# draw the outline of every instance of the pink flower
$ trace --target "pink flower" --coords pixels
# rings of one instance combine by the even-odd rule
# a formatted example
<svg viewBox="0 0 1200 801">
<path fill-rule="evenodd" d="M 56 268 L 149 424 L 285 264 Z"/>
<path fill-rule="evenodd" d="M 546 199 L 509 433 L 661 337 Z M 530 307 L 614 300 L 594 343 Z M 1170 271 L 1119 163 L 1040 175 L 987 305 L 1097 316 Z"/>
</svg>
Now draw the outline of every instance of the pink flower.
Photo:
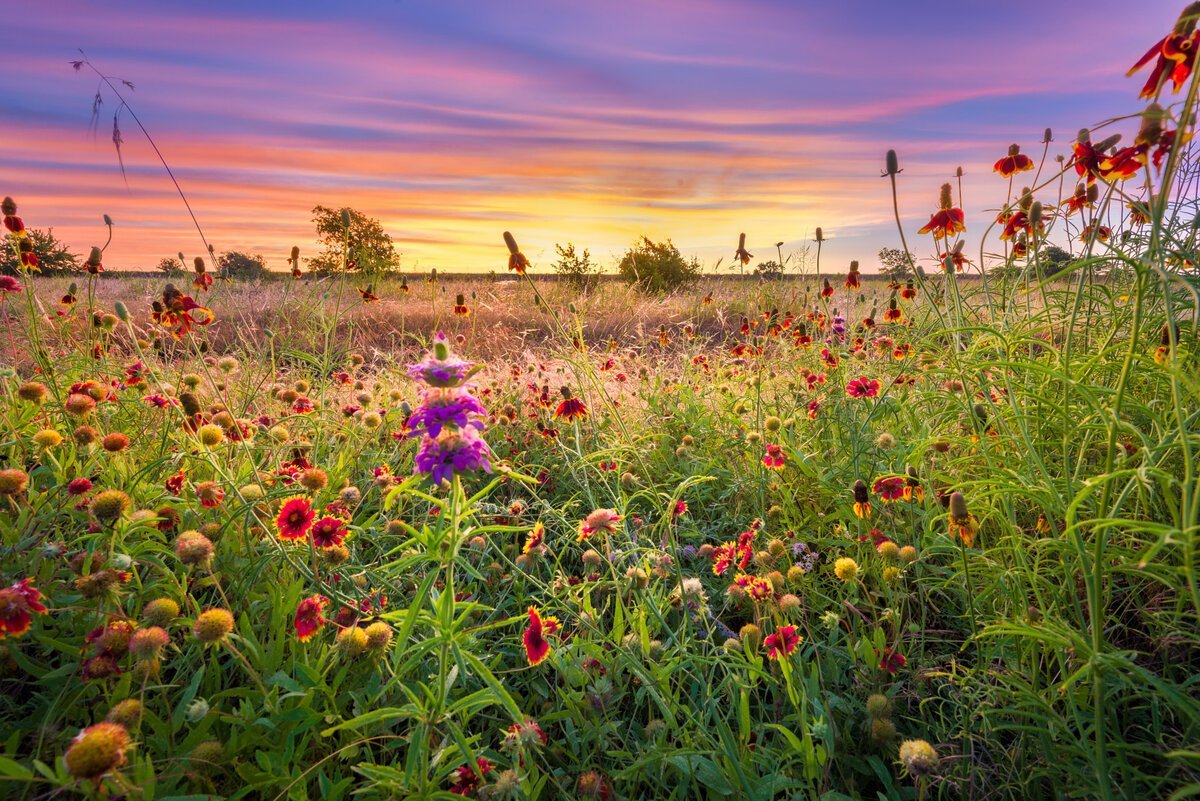
<svg viewBox="0 0 1200 801">
<path fill-rule="evenodd" d="M 880 382 L 875 379 L 871 379 L 864 377 L 860 377 L 849 382 L 846 387 L 846 392 L 849 397 L 856 398 L 873 397 L 877 396 L 880 388 Z"/>
</svg>

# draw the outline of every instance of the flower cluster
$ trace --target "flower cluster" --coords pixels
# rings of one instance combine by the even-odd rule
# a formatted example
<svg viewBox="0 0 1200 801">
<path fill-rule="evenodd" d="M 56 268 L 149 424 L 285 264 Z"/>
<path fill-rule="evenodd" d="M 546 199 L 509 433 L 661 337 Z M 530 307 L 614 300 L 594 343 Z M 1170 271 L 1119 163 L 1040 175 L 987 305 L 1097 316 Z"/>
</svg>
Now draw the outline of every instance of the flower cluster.
<svg viewBox="0 0 1200 801">
<path fill-rule="evenodd" d="M 486 410 L 472 394 L 472 385 L 467 381 L 481 368 L 452 354 L 448 338 L 440 331 L 434 338 L 432 348 L 421 361 L 408 367 L 408 375 L 426 386 L 421 392 L 419 408 L 408 419 L 409 437 L 423 436 L 415 461 L 415 472 L 427 474 L 435 484 L 461 473 L 479 471 L 491 472 L 490 449 L 479 433 L 485 428 Z"/>
</svg>

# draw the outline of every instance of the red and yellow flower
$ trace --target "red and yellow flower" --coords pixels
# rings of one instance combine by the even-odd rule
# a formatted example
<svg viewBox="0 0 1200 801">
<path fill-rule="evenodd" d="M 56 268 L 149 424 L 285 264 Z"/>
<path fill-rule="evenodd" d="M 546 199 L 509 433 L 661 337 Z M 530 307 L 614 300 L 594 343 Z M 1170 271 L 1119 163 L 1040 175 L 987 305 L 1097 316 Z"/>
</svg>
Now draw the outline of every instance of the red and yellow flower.
<svg viewBox="0 0 1200 801">
<path fill-rule="evenodd" d="M 797 627 L 792 625 L 778 627 L 775 632 L 764 639 L 763 644 L 768 650 L 768 658 L 779 659 L 794 652 L 803 639 L 797 632 Z"/>
<path fill-rule="evenodd" d="M 318 633 L 324 625 L 328 622 L 323 614 L 323 610 L 329 603 L 328 599 L 320 595 L 314 595 L 301 601 L 297 608 L 294 619 L 294 625 L 298 639 L 302 642 L 306 642 Z"/>
<path fill-rule="evenodd" d="M 302 539 L 307 536 L 315 518 L 315 513 L 309 500 L 304 497 L 293 497 L 284 502 L 276 519 L 280 539 L 292 541 Z"/>
<path fill-rule="evenodd" d="M 952 237 L 965 231 L 964 212 L 959 208 L 953 207 L 952 190 L 950 183 L 946 183 L 941 186 L 939 210 L 932 215 L 930 221 L 917 232 L 921 234 L 932 234 L 935 240 Z"/>
<path fill-rule="evenodd" d="M 1003 177 L 1009 178 L 1020 172 L 1034 170 L 1034 161 L 1028 156 L 1021 153 L 1019 145 L 1011 144 L 1007 155 L 995 162 L 993 169 Z"/>
<path fill-rule="evenodd" d="M 555 634 L 559 627 L 557 618 L 550 616 L 543 618 L 536 606 L 529 606 L 527 610 L 529 622 L 523 634 L 523 643 L 525 648 L 527 660 L 530 666 L 537 666 L 546 659 L 550 652 L 550 644 L 545 636 Z"/>
<path fill-rule="evenodd" d="M 7 637 L 18 637 L 24 634 L 31 628 L 33 617 L 47 612 L 47 607 L 42 603 L 43 595 L 32 584 L 32 579 L 27 578 L 19 581 L 6 588 L 0 589 L 0 639 Z"/>
</svg>

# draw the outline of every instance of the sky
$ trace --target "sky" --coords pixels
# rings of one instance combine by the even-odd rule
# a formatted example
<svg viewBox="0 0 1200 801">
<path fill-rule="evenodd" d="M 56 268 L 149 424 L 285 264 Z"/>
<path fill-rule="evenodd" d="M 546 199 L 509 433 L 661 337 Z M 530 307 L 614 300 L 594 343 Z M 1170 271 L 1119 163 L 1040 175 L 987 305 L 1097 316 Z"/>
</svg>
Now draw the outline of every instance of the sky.
<svg viewBox="0 0 1200 801">
<path fill-rule="evenodd" d="M 822 271 L 841 271 L 854 258 L 872 273 L 879 248 L 899 246 L 887 181 L 879 179 L 887 149 L 899 151 L 902 222 L 918 257 L 933 255 L 915 233 L 936 207 L 938 187 L 962 165 L 970 253 L 1009 188 L 990 168 L 1012 142 L 1039 158 L 1044 128 L 1053 128 L 1050 154 L 1065 152 L 1078 129 L 1141 110 L 1136 96 L 1145 76 L 1125 77 L 1126 70 L 1171 27 L 1183 4 L 1164 0 L 1008 0 L 1004 3 L 969 0 L 660 0 L 550 1 L 350 0 L 335 2 L 17 0 L 7 4 L 0 42 L 0 193 L 15 197 L 28 227 L 48 228 L 80 253 L 104 240 L 103 213 L 116 223 L 106 269 L 149 269 L 165 256 L 202 254 L 200 238 L 153 149 L 126 112 L 121 115 L 123 177 L 111 139 L 118 99 L 105 87 L 97 130 L 88 127 L 98 76 L 70 66 L 81 50 L 118 87 L 164 154 L 214 248 L 262 254 L 272 269 L 283 269 L 291 246 L 316 255 L 313 206 L 352 207 L 379 219 L 396 244 L 405 271 L 502 271 L 507 263 L 501 232 L 511 230 L 537 271 L 550 270 L 556 243 L 574 242 L 607 267 L 638 237 L 671 238 L 682 251 L 727 272 L 741 231 L 756 262 L 800 249 L 823 227 Z"/>
</svg>

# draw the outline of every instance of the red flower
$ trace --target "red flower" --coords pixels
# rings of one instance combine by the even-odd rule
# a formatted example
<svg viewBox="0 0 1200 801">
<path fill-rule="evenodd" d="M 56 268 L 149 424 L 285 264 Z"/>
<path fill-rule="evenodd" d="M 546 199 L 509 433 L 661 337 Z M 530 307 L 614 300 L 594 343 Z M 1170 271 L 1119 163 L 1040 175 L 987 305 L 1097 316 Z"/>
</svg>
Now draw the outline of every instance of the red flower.
<svg viewBox="0 0 1200 801">
<path fill-rule="evenodd" d="M 898 670 L 906 665 L 907 661 L 906 657 L 899 653 L 895 652 L 889 647 L 884 648 L 879 666 L 879 669 L 887 671 L 890 675 L 895 675 Z"/>
<path fill-rule="evenodd" d="M 533 527 L 528 534 L 522 552 L 524 554 L 529 554 L 542 547 L 544 540 L 545 532 L 544 525 L 539 521 Z"/>
<path fill-rule="evenodd" d="M 358 289 L 361 297 L 364 303 L 370 303 L 377 302 L 381 299 L 374 294 L 372 285 L 365 289 Z"/>
<path fill-rule="evenodd" d="M 208 291 L 214 282 L 212 276 L 206 273 L 197 273 L 193 281 L 193 287 L 198 291 Z"/>
<path fill-rule="evenodd" d="M 917 232 L 921 234 L 933 233 L 935 240 L 950 237 L 965 231 L 964 213 L 961 209 L 953 207 L 953 202 L 951 192 L 951 186 L 948 182 L 941 187 L 940 209 L 932 215 L 930 221 Z"/>
<path fill-rule="evenodd" d="M 172 495 L 179 496 L 182 490 L 185 480 L 185 475 L 182 469 L 174 475 L 166 479 L 165 484 L 166 491 Z"/>
<path fill-rule="evenodd" d="M 768 649 L 768 657 L 772 659 L 778 659 L 795 651 L 802 638 L 797 633 L 797 627 L 790 625 L 780 626 L 773 634 L 767 636 L 762 642 Z"/>
<path fill-rule="evenodd" d="M 905 494 L 905 478 L 902 476 L 892 476 L 888 477 L 882 477 L 876 480 L 873 485 L 873 490 L 880 498 L 886 502 L 892 502 L 904 498 Z"/>
<path fill-rule="evenodd" d="M 1014 144 L 1009 147 L 1008 155 L 998 160 L 994 165 L 994 171 L 998 173 L 1003 177 L 1008 178 L 1020 172 L 1032 170 L 1034 166 L 1032 159 L 1026 155 L 1020 153 L 1019 145 Z"/>
<path fill-rule="evenodd" d="M 583 401 L 573 396 L 568 388 L 563 387 L 562 392 L 564 398 L 558 405 L 554 413 L 555 419 L 563 419 L 570 423 L 586 418 L 589 409 Z"/>
<path fill-rule="evenodd" d="M 1081 139 L 1073 144 L 1072 148 L 1074 156 L 1073 165 L 1077 174 L 1081 177 L 1085 176 L 1089 185 L 1094 183 L 1096 178 L 1100 175 L 1100 164 L 1106 158 L 1102 149 L 1093 144 L 1085 131 L 1081 133 Z"/>
<path fill-rule="evenodd" d="M 328 622 L 324 617 L 322 611 L 329 602 L 324 596 L 315 595 L 301 601 L 295 613 L 294 624 L 298 639 L 302 642 L 309 640 Z"/>
<path fill-rule="evenodd" d="M 845 281 L 845 287 L 848 289 L 857 289 L 861 288 L 861 279 L 859 269 L 859 263 L 856 261 L 852 261 Z"/>
<path fill-rule="evenodd" d="M 453 313 L 457 316 L 469 316 L 470 313 L 469 308 L 465 303 L 465 299 L 463 294 L 458 294 L 456 297 L 456 302 L 453 308 Z"/>
<path fill-rule="evenodd" d="M 530 605 L 528 609 L 529 623 L 523 634 L 523 641 L 528 662 L 532 666 L 536 666 L 546 659 L 550 651 L 550 643 L 545 639 L 546 627 L 546 622 L 553 621 L 553 628 L 557 629 L 557 618 L 548 618 L 544 621 L 536 607 Z"/>
<path fill-rule="evenodd" d="M 767 444 L 766 449 L 766 454 L 761 461 L 765 466 L 771 469 L 780 470 L 784 467 L 785 461 L 785 455 L 781 446 L 777 444 Z"/>
<path fill-rule="evenodd" d="M 32 584 L 32 579 L 27 578 L 19 581 L 6 588 L 0 590 L 0 638 L 21 636 L 30 629 L 34 614 L 44 614 L 48 608 L 41 603 L 42 595 Z"/>
<path fill-rule="evenodd" d="M 280 538 L 286 540 L 296 540 L 304 538 L 308 533 L 315 517 L 315 513 L 308 499 L 301 497 L 295 497 L 288 500 L 283 504 L 275 522 L 278 526 Z"/>
<path fill-rule="evenodd" d="M 481 777 L 493 770 L 492 764 L 485 757 L 478 757 L 474 768 L 469 765 L 464 765 L 457 768 L 454 774 L 455 782 L 449 789 L 450 793 L 464 796 L 473 795 L 478 787 Z"/>
<path fill-rule="evenodd" d="M 1173 31 L 1151 47 L 1141 59 L 1126 74 L 1131 76 L 1154 59 L 1155 65 L 1139 95 L 1143 99 L 1151 99 L 1157 96 L 1168 80 L 1172 82 L 1174 92 L 1178 92 L 1190 76 L 1195 64 L 1197 48 L 1200 43 L 1200 33 L 1193 33 L 1197 21 L 1190 5 L 1178 20 Z"/>
<path fill-rule="evenodd" d="M 818 414 L 820 406 L 820 400 L 813 399 L 807 406 L 807 415 L 810 419 L 815 420 Z"/>
<path fill-rule="evenodd" d="M 823 283 L 823 287 L 821 291 L 821 298 L 827 298 L 832 297 L 834 293 L 834 290 L 828 279 L 826 278 Z"/>
<path fill-rule="evenodd" d="M 314 546 L 318 548 L 330 548 L 341 544 L 347 532 L 344 527 L 344 521 L 336 517 L 328 516 L 316 521 L 311 528 L 311 534 Z"/>
<path fill-rule="evenodd" d="M 847 395 L 854 398 L 873 397 L 877 396 L 880 388 L 880 382 L 875 379 L 869 379 L 865 377 L 860 377 L 849 382 L 846 388 Z"/>
</svg>

